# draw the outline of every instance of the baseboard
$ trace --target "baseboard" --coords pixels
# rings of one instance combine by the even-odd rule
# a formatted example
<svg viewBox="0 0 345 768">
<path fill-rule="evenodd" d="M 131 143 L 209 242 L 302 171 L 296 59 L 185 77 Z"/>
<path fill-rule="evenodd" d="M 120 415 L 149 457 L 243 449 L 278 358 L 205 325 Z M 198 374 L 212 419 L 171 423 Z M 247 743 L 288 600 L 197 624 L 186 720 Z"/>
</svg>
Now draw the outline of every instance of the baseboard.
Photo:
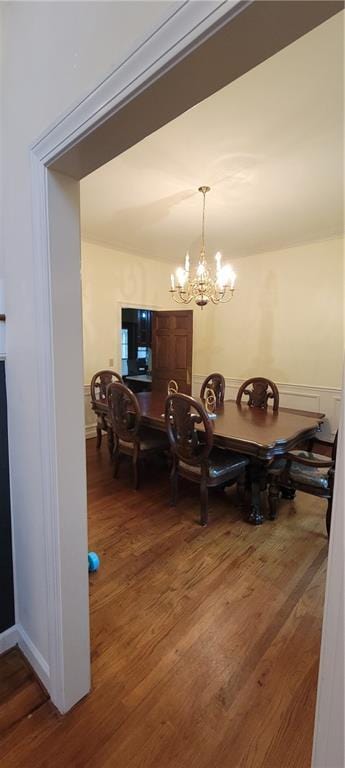
<svg viewBox="0 0 345 768">
<path fill-rule="evenodd" d="M 16 641 L 24 656 L 26 657 L 34 671 L 48 692 L 50 691 L 50 672 L 48 663 L 43 657 L 31 640 L 21 625 L 17 623 L 16 627 L 17 637 Z"/>
<path fill-rule="evenodd" d="M 96 436 L 96 426 L 93 424 L 89 424 L 85 425 L 85 435 L 86 439 L 95 438 Z"/>
<path fill-rule="evenodd" d="M 15 623 L 14 625 L 1 633 L 0 634 L 0 654 L 4 653 L 14 647 L 18 644 L 18 633 L 17 626 Z"/>
<path fill-rule="evenodd" d="M 90 385 L 84 385 L 84 402 L 85 424 L 85 435 L 86 439 L 94 438 L 96 435 L 96 418 L 94 413 L 91 407 L 90 392 Z"/>
</svg>

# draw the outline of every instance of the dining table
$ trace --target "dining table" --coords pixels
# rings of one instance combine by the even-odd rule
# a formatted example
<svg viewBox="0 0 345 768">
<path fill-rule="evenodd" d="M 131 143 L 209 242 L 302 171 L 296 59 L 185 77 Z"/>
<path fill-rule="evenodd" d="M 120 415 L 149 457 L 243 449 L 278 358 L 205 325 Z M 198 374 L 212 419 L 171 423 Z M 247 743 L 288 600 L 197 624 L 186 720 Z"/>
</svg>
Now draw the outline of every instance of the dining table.
<svg viewBox="0 0 345 768">
<path fill-rule="evenodd" d="M 260 499 L 260 491 L 263 486 L 268 468 L 274 461 L 288 452 L 312 440 L 321 428 L 324 414 L 281 407 L 275 411 L 269 407 L 265 409 L 250 406 L 245 403 L 238 404 L 232 400 L 226 400 L 216 407 L 215 415 L 211 420 L 214 438 L 214 445 L 232 451 L 243 454 L 250 458 L 249 471 L 250 499 L 249 523 L 260 525 L 264 520 Z M 137 394 L 142 416 L 142 424 L 154 429 L 165 430 L 165 419 L 164 415 L 166 396 L 165 392 L 150 391 Z"/>
</svg>

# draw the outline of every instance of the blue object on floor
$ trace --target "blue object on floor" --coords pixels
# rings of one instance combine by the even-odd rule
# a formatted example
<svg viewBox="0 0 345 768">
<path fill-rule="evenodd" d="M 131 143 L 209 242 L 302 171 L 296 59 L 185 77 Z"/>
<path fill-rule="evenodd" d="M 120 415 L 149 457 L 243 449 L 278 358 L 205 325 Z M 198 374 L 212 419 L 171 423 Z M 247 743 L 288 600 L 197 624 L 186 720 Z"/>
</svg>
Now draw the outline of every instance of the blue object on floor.
<svg viewBox="0 0 345 768">
<path fill-rule="evenodd" d="M 92 572 L 97 571 L 100 565 L 100 559 L 98 555 L 94 552 L 89 552 L 88 555 L 88 568 L 90 572 Z"/>
</svg>

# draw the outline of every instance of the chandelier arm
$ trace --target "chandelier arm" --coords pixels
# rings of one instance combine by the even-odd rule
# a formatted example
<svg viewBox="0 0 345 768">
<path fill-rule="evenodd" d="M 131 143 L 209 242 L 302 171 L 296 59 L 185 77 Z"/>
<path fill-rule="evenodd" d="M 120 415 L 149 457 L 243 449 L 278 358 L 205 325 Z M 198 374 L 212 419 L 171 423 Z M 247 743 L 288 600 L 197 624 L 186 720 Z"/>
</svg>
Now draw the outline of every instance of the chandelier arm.
<svg viewBox="0 0 345 768">
<path fill-rule="evenodd" d="M 231 290 L 229 294 L 227 292 L 221 300 L 220 298 L 220 303 L 226 303 L 230 301 L 233 297 L 233 290 Z"/>
</svg>

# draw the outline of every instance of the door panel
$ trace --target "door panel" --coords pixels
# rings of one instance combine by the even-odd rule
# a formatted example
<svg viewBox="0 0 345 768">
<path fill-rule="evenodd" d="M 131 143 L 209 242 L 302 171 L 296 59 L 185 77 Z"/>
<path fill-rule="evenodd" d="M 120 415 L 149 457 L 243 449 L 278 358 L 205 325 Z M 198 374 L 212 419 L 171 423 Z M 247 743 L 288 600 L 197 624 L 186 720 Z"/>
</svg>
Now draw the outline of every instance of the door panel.
<svg viewBox="0 0 345 768">
<path fill-rule="evenodd" d="M 192 370 L 193 316 L 193 312 L 189 310 L 153 312 L 152 349 L 152 390 L 166 392 L 168 383 L 172 378 L 178 383 L 179 391 L 189 394 L 191 393 Z"/>
</svg>

